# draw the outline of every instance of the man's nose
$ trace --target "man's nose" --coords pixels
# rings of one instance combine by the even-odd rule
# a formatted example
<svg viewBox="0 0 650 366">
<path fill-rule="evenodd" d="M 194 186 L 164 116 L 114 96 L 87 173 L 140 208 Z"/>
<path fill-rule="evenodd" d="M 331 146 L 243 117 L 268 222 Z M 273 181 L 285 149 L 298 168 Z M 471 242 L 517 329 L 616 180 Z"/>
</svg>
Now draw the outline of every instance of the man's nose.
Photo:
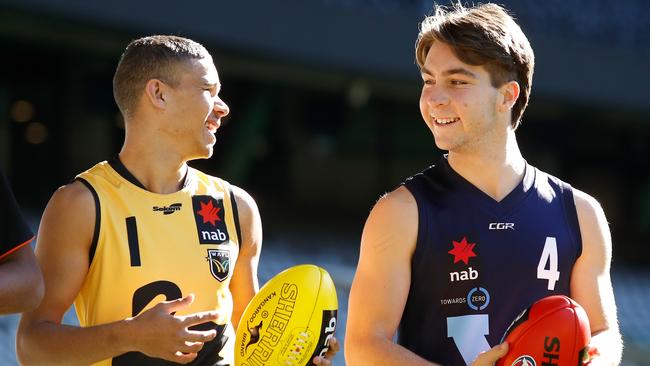
<svg viewBox="0 0 650 366">
<path fill-rule="evenodd" d="M 215 101 L 213 110 L 216 115 L 221 118 L 226 116 L 228 115 L 230 110 L 228 106 L 221 98 L 217 98 Z"/>
<path fill-rule="evenodd" d="M 437 107 L 447 105 L 449 102 L 449 97 L 447 93 L 439 87 L 435 86 L 429 91 L 426 99 L 427 103 L 432 107 Z"/>
</svg>

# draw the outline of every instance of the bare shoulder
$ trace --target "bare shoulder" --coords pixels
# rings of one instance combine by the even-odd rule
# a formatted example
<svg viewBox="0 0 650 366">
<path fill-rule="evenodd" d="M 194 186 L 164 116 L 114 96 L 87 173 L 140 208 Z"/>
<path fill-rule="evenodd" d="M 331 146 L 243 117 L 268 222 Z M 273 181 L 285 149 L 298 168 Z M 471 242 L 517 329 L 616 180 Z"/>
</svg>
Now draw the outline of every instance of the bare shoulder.
<svg viewBox="0 0 650 366">
<path fill-rule="evenodd" d="M 580 190 L 574 188 L 573 190 L 574 200 L 579 219 L 588 219 L 597 220 L 604 219 L 605 217 L 603 209 L 599 202 L 592 196 Z"/>
<path fill-rule="evenodd" d="M 240 225 L 242 238 L 240 238 L 242 245 L 243 253 L 259 254 L 262 240 L 262 225 L 258 207 L 255 201 L 251 195 L 243 189 L 236 186 L 232 185 L 232 191 L 236 202 Z"/>
<path fill-rule="evenodd" d="M 380 197 L 373 208 L 368 219 L 367 224 L 371 224 L 378 221 L 380 225 L 388 225 L 388 227 L 402 226 L 405 225 L 409 227 L 413 226 L 417 227 L 417 204 L 415 199 L 408 189 L 401 185 L 400 187 Z"/>
<path fill-rule="evenodd" d="M 580 190 L 574 189 L 574 200 L 584 246 L 593 246 L 593 243 L 600 244 L 597 246 L 611 246 L 611 240 L 608 223 L 603 209 L 599 202 L 592 196 Z"/>
<path fill-rule="evenodd" d="M 373 248 L 372 252 L 382 252 L 396 250 L 405 254 L 410 255 L 414 248 L 417 237 L 418 225 L 418 215 L 417 204 L 414 197 L 407 188 L 400 186 L 399 188 L 381 197 L 377 202 L 371 211 L 365 225 L 362 237 L 362 251 Z"/>
<path fill-rule="evenodd" d="M 252 196 L 242 188 L 232 185 L 232 190 L 235 200 L 243 237 L 241 241 L 251 240 L 255 242 L 261 241 L 261 220 L 258 207 Z"/>
<path fill-rule="evenodd" d="M 589 263 L 589 267 L 593 269 L 607 270 L 609 265 L 608 263 L 611 257 L 612 251 L 612 241 L 608 223 L 603 209 L 599 202 L 592 196 L 580 190 L 574 189 L 574 199 L 582 240 L 583 253 L 582 258 L 584 263 Z"/>
<path fill-rule="evenodd" d="M 86 209 L 90 208 L 94 209 L 95 204 L 93 195 L 88 187 L 86 187 L 80 180 L 76 180 L 57 189 L 50 200 L 49 206 L 50 205 L 64 206 L 69 208 Z"/>
<path fill-rule="evenodd" d="M 384 211 L 388 214 L 396 214 L 400 216 L 407 213 L 417 213 L 417 205 L 415 199 L 409 190 L 405 186 L 401 186 L 396 189 L 380 197 L 372 210 Z M 405 212 L 399 210 L 407 210 Z"/>
<path fill-rule="evenodd" d="M 44 212 L 37 241 L 40 247 L 43 243 L 54 242 L 57 246 L 76 243 L 90 244 L 93 232 L 95 228 L 95 199 L 89 188 L 79 181 L 75 181 L 57 189 L 50 199 Z"/>
<path fill-rule="evenodd" d="M 231 185 L 233 194 L 235 198 L 236 202 L 240 215 L 240 220 L 243 215 L 251 215 L 258 211 L 257 205 L 255 201 L 251 195 L 243 189 L 237 186 Z"/>
</svg>

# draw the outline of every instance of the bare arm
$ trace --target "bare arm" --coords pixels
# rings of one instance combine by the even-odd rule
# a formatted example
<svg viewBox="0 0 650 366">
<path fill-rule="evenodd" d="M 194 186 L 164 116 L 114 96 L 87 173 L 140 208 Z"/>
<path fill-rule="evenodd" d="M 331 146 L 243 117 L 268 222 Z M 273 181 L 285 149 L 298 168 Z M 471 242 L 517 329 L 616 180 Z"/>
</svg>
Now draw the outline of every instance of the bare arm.
<svg viewBox="0 0 650 366">
<path fill-rule="evenodd" d="M 20 363 L 28 365 L 86 365 L 130 351 L 139 351 L 151 356 L 185 363 L 192 360 L 204 342 L 213 338 L 217 332 L 188 332 L 186 328 L 191 325 L 215 319 L 217 314 L 202 314 L 180 317 L 169 315 L 174 311 L 186 306 L 193 301 L 192 297 L 161 303 L 133 318 L 97 326 L 81 327 L 62 325 L 61 320 L 66 310 L 70 307 L 78 293 L 86 276 L 89 263 L 88 255 L 95 224 L 94 200 L 90 192 L 78 181 L 57 190 L 45 210 L 39 230 L 37 242 L 36 255 L 41 266 L 45 283 L 45 295 L 43 301 L 34 311 L 23 314 L 17 333 L 17 352 Z M 183 355 L 180 351 L 188 353 Z"/>
<path fill-rule="evenodd" d="M 392 341 L 398 327 L 407 299 L 411 278 L 411 258 L 414 251 L 417 237 L 418 219 L 417 206 L 414 198 L 406 188 L 401 187 L 379 200 L 371 212 L 365 224 L 361 242 L 360 257 L 350 293 L 345 341 L 345 354 L 347 363 L 352 366 L 361 365 L 432 365 L 432 364 Z"/>
<path fill-rule="evenodd" d="M 240 318 L 249 302 L 259 290 L 259 286 L 257 273 L 258 265 L 262 244 L 262 227 L 261 220 L 258 208 L 252 197 L 246 192 L 240 188 L 233 186 L 233 192 L 237 204 L 242 238 L 239 238 L 240 242 L 240 249 L 239 254 L 230 285 L 230 289 L 233 296 L 233 305 L 232 324 L 236 330 Z"/>
<path fill-rule="evenodd" d="M 26 244 L 0 259 L 0 314 L 18 313 L 33 310 L 40 302 L 43 296 L 44 289 L 42 275 L 34 254 L 29 244 Z"/>
<path fill-rule="evenodd" d="M 576 263 L 572 271 L 571 284 L 571 297 L 583 306 L 589 318 L 592 334 L 592 340 L 591 345 L 598 349 L 601 356 L 593 360 L 592 365 L 616 365 L 620 364 L 622 352 L 622 341 L 618 325 L 615 300 L 610 275 L 610 266 L 612 251 L 611 235 L 603 210 L 595 199 L 580 191 L 575 191 L 575 200 L 583 243 L 582 254 Z"/>
<path fill-rule="evenodd" d="M 32 312 L 23 314 L 17 334 L 17 351 L 19 360 L 25 364 L 86 364 L 113 356 L 109 349 L 115 349 L 115 352 L 126 351 L 126 345 L 119 344 L 122 331 L 110 326 L 84 329 L 60 324 L 65 311 L 70 307 L 80 288 L 85 277 L 88 266 L 88 254 L 93 232 L 95 215 L 92 194 L 77 182 L 58 190 L 47 205 L 40 225 L 36 253 L 44 275 L 46 294 L 40 306 Z M 89 350 L 86 354 L 80 354 L 79 350 Z"/>
</svg>

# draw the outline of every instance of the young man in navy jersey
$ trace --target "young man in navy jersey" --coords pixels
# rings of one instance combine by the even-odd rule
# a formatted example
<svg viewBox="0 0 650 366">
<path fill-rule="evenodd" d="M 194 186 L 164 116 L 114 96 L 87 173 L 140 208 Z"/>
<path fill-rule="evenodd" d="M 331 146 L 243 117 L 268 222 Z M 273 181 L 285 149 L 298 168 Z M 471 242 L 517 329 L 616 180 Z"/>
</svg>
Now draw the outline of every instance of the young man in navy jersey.
<svg viewBox="0 0 650 366">
<path fill-rule="evenodd" d="M 0 170 L 0 211 L 2 211 L 2 218 L 0 222 L 0 314 L 18 313 L 34 309 L 40 303 L 44 291 L 42 275 L 30 244 L 34 236 L 23 217 L 4 174 Z"/>
<path fill-rule="evenodd" d="M 528 164 L 519 150 L 515 134 L 530 94 L 534 63 L 533 52 L 525 35 L 503 8 L 492 3 L 469 8 L 456 5 L 450 10 L 436 6 L 436 13 L 423 21 L 416 45 L 416 56 L 423 82 L 420 104 L 421 113 L 439 148 L 449 152 L 435 165 L 408 179 L 400 187 L 381 198 L 371 212 L 363 232 L 360 257 L 350 295 L 346 342 L 346 359 L 349 365 L 491 365 L 507 353 L 508 345 L 499 343 L 507 327 L 517 314 L 537 300 L 550 295 L 561 294 L 569 296 L 582 305 L 589 316 L 592 333 L 591 345 L 600 352 L 591 365 L 617 365 L 620 361 L 622 348 L 610 275 L 611 237 L 603 210 L 594 198 Z"/>
</svg>

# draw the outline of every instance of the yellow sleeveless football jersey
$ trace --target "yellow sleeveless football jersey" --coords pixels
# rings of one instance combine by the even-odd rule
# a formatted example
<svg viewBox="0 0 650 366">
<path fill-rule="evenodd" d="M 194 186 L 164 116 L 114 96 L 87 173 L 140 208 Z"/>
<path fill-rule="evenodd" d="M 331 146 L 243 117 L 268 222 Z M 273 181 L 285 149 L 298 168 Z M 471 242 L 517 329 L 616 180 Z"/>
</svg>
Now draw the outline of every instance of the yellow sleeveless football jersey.
<svg viewBox="0 0 650 366">
<path fill-rule="evenodd" d="M 88 273 L 74 304 L 81 326 L 92 326 L 120 320 L 134 316 L 162 301 L 173 300 L 192 293 L 196 295 L 194 303 L 177 314 L 182 315 L 201 311 L 216 310 L 225 315 L 228 323 L 220 325 L 210 322 L 190 328 L 199 330 L 217 329 L 218 335 L 212 342 L 206 343 L 193 365 L 234 365 L 233 356 L 235 335 L 230 321 L 233 305 L 229 284 L 238 255 L 240 235 L 236 205 L 230 186 L 226 181 L 205 174 L 193 168 L 188 169 L 184 187 L 180 191 L 169 194 L 157 194 L 146 190 L 126 169 L 117 158 L 109 162 L 102 162 L 76 177 L 91 190 L 95 199 L 97 217 Z M 166 361 L 149 358 L 140 352 L 131 352 L 95 365 L 170 365 Z"/>
</svg>

